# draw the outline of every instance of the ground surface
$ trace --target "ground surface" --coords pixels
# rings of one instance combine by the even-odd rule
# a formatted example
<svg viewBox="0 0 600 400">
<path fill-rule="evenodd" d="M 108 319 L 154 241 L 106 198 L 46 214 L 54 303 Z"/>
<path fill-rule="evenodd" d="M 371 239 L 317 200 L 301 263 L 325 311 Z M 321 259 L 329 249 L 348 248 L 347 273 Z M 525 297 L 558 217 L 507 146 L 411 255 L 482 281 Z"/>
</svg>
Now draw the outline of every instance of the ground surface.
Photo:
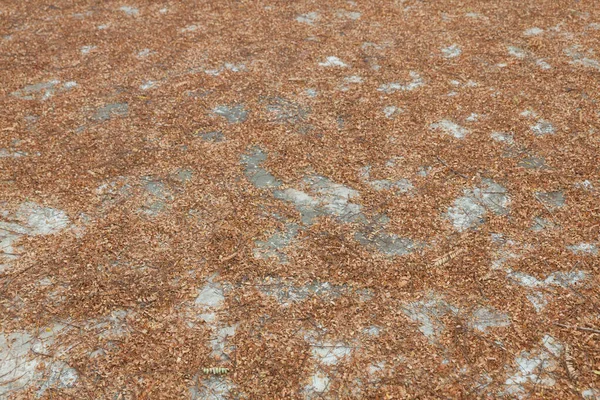
<svg viewBox="0 0 600 400">
<path fill-rule="evenodd" d="M 3 1 L 0 9 L 0 398 L 120 399 L 427 398 L 600 398 L 600 273 L 598 266 L 600 219 L 600 94 L 600 7 L 597 1 L 270 1 L 127 2 Z M 212 368 L 229 368 L 228 374 L 212 374 Z"/>
</svg>

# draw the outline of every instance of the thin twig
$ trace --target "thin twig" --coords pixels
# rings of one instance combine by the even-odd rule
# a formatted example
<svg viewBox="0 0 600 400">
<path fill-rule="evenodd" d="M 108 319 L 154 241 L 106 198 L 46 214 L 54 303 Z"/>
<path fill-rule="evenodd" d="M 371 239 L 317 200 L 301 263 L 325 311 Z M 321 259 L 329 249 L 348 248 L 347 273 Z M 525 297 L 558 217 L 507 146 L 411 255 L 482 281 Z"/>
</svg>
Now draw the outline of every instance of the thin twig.
<svg viewBox="0 0 600 400">
<path fill-rule="evenodd" d="M 446 163 L 446 162 L 436 155 L 436 159 L 443 165 L 448 168 L 451 172 L 465 179 L 465 180 L 469 180 L 469 178 L 463 174 L 455 170 Z"/>
<path fill-rule="evenodd" d="M 590 332 L 600 334 L 600 330 L 591 328 L 582 327 L 574 326 L 570 326 L 558 323 L 554 323 L 554 325 L 568 329 L 573 329 L 581 331 Z"/>
<path fill-rule="evenodd" d="M 238 251 L 235 251 L 235 252 L 228 256 L 223 258 L 219 261 L 224 262 L 225 262 L 230 260 L 235 257 L 238 253 Z"/>
</svg>

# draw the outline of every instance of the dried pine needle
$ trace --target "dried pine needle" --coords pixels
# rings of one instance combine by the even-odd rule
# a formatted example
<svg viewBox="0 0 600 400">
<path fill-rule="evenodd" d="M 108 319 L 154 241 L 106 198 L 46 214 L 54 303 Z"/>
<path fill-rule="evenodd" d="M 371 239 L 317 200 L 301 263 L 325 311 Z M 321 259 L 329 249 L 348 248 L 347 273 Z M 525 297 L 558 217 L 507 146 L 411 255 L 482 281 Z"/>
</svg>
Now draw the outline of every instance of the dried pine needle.
<svg viewBox="0 0 600 400">
<path fill-rule="evenodd" d="M 460 248 L 447 253 L 441 257 L 436 259 L 433 264 L 433 267 L 437 268 L 446 264 L 458 256 L 466 251 L 465 248 Z"/>
<path fill-rule="evenodd" d="M 565 347 L 565 351 L 564 355 L 565 359 L 565 363 L 568 375 L 571 380 L 577 380 L 579 376 L 579 374 L 574 364 L 574 359 L 572 356 L 570 346 L 567 344 Z"/>
</svg>

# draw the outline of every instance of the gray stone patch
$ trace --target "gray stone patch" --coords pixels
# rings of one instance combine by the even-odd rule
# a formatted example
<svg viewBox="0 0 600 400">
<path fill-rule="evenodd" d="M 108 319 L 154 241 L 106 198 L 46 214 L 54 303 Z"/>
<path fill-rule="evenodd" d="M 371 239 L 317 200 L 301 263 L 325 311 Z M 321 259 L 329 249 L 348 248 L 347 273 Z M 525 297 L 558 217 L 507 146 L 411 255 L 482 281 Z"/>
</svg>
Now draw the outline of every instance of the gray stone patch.
<svg viewBox="0 0 600 400">
<path fill-rule="evenodd" d="M 363 81 L 362 77 L 355 75 L 352 76 L 344 77 L 342 85 L 339 88 L 340 91 L 346 91 L 350 90 L 351 86 L 351 85 L 355 85 L 363 83 Z"/>
<path fill-rule="evenodd" d="M 292 203 L 300 213 L 302 218 L 302 223 L 305 225 L 312 225 L 315 218 L 322 214 L 317 208 L 319 204 L 318 200 L 304 192 L 293 188 L 289 188 L 284 190 L 274 192 L 274 197 L 278 199 Z"/>
<path fill-rule="evenodd" d="M 272 97 L 267 102 L 266 110 L 270 113 L 273 114 L 277 123 L 293 125 L 305 123 L 307 118 L 310 113 L 309 109 L 291 101 L 280 97 Z"/>
<path fill-rule="evenodd" d="M 531 109 L 526 109 L 520 113 L 520 116 L 527 118 L 535 118 L 539 115 L 533 110 Z"/>
<path fill-rule="evenodd" d="M 483 186 L 480 188 L 473 188 L 473 195 L 483 204 L 485 208 L 490 210 L 497 215 L 507 215 L 509 211 L 510 200 L 506 188 L 496 183 L 490 179 L 486 178 L 482 179 Z"/>
<path fill-rule="evenodd" d="M 310 377 L 309 382 L 304 388 L 305 394 L 305 399 L 322 398 L 323 393 L 327 392 L 331 381 L 329 377 L 325 372 L 321 371 L 317 371 Z"/>
<path fill-rule="evenodd" d="M 228 345 L 229 338 L 234 336 L 236 331 L 236 326 L 220 326 L 213 330 L 213 335 L 210 341 L 211 353 L 214 357 L 218 359 L 229 360 L 229 355 L 234 349 L 234 345 Z"/>
<path fill-rule="evenodd" d="M 286 307 L 293 303 L 301 302 L 309 299 L 315 297 L 325 300 L 332 300 L 343 295 L 350 295 L 355 296 L 362 301 L 367 301 L 371 299 L 373 295 L 372 291 L 366 289 L 362 290 L 357 290 L 345 285 L 336 285 L 326 282 L 315 281 L 302 285 L 295 285 L 284 281 L 280 279 L 268 278 L 257 285 L 261 293 L 275 298 L 281 305 Z"/>
<path fill-rule="evenodd" d="M 28 155 L 28 153 L 21 151 L 13 151 L 6 149 L 2 148 L 1 150 L 0 148 L 0 159 L 3 158 L 19 158 L 24 157 Z"/>
<path fill-rule="evenodd" d="M 145 58 L 154 53 L 153 51 L 147 48 L 145 48 L 141 50 L 135 55 L 139 58 Z"/>
<path fill-rule="evenodd" d="M 241 63 L 236 64 L 227 62 L 228 63 L 224 63 L 221 67 L 214 69 L 205 69 L 204 72 L 209 75 L 215 76 L 219 76 L 222 72 L 227 71 L 228 71 L 236 73 L 241 72 L 245 72 L 246 68 L 245 64 Z"/>
<path fill-rule="evenodd" d="M 101 122 L 106 121 L 114 117 L 120 117 L 127 116 L 129 111 L 128 104 L 126 103 L 112 103 L 104 106 L 100 108 L 96 111 L 92 117 L 93 120 Z"/>
<path fill-rule="evenodd" d="M 73 387 L 79 378 L 77 371 L 73 368 L 69 367 L 65 362 L 58 361 L 51 364 L 47 380 L 45 380 L 37 392 L 37 396 L 40 397 L 49 389 L 53 387 L 62 388 L 66 388 Z"/>
<path fill-rule="evenodd" d="M 336 216 L 345 222 L 352 222 L 362 217 L 361 206 L 350 201 L 359 197 L 359 193 L 355 190 L 343 185 L 336 183 L 325 177 L 316 175 L 305 178 L 305 182 L 309 184 L 312 192 L 318 196 L 322 211 L 326 214 Z"/>
<path fill-rule="evenodd" d="M 465 189 L 463 196 L 456 199 L 453 205 L 448 209 L 447 216 L 452 222 L 455 229 L 461 232 L 467 229 L 475 227 L 485 222 L 485 215 L 488 210 L 498 215 L 507 215 L 509 211 L 510 199 L 505 188 L 489 179 L 482 179 L 483 187 L 476 187 L 472 189 Z"/>
<path fill-rule="evenodd" d="M 190 24 L 192 25 L 188 25 L 181 29 L 181 32 L 185 33 L 186 32 L 194 32 L 198 30 L 198 25 L 194 24 Z"/>
<path fill-rule="evenodd" d="M 555 385 L 556 381 L 552 372 L 559 368 L 560 364 L 560 356 L 564 346 L 550 335 L 545 335 L 540 345 L 530 351 L 523 351 L 515 357 L 515 366 L 512 371 L 508 372 L 508 376 L 505 382 L 505 388 L 502 394 L 523 398 L 527 393 L 526 386 L 530 385 L 534 387 L 544 386 L 551 387 Z"/>
<path fill-rule="evenodd" d="M 404 157 L 393 157 L 386 161 L 385 166 L 388 167 L 394 167 L 396 166 L 398 161 L 402 159 Z"/>
<path fill-rule="evenodd" d="M 525 30 L 523 33 L 524 36 L 536 36 L 541 34 L 545 31 L 542 29 L 537 27 L 533 27 Z"/>
<path fill-rule="evenodd" d="M 598 254 L 598 249 L 596 245 L 592 243 L 585 243 L 583 242 L 578 244 L 566 247 L 575 254 L 580 255 L 594 255 Z"/>
<path fill-rule="evenodd" d="M 575 183 L 574 187 L 578 188 L 590 191 L 590 190 L 594 189 L 594 185 L 589 180 L 585 180 L 580 182 Z"/>
<path fill-rule="evenodd" d="M 523 59 L 527 56 L 527 52 L 524 50 L 518 47 L 514 46 L 508 46 L 507 48 L 508 52 L 510 55 L 519 59 Z"/>
<path fill-rule="evenodd" d="M 229 338 L 235 335 L 236 330 L 235 326 L 224 325 L 219 319 L 219 313 L 225 301 L 225 288 L 221 284 L 214 281 L 215 275 L 207 280 L 206 284 L 198 290 L 198 295 L 193 304 L 189 307 L 187 319 L 188 326 L 192 327 L 199 323 L 203 323 L 207 325 L 211 331 L 211 337 L 208 344 L 211 351 L 212 357 L 221 360 L 229 360 L 229 356 L 234 349 L 229 343 Z"/>
<path fill-rule="evenodd" d="M 374 248 L 388 256 L 400 256 L 408 254 L 419 248 L 423 247 L 423 243 L 418 243 L 411 239 L 406 237 L 401 237 L 395 234 L 386 231 L 385 227 L 389 222 L 389 218 L 384 215 L 380 215 L 373 218 L 370 223 L 361 228 L 361 230 L 355 234 L 354 238 L 361 244 L 365 246 Z"/>
<path fill-rule="evenodd" d="M 246 71 L 246 67 L 245 64 L 241 63 L 233 63 L 227 62 L 223 64 L 223 68 L 226 70 L 233 72 L 242 72 Z"/>
<path fill-rule="evenodd" d="M 204 141 L 216 143 L 221 142 L 225 140 L 225 137 L 221 131 L 209 131 L 211 132 L 201 133 L 197 135 L 202 138 Z"/>
<path fill-rule="evenodd" d="M 556 286 L 566 288 L 573 286 L 587 279 L 587 274 L 583 271 L 559 272 L 561 271 L 554 272 L 548 275 L 545 280 L 541 281 L 531 275 L 520 272 L 507 269 L 507 276 L 522 286 L 532 288 L 542 288 L 552 286 Z"/>
<path fill-rule="evenodd" d="M 337 116 L 336 120 L 337 124 L 338 130 L 343 130 L 347 122 L 347 118 L 343 116 Z"/>
<path fill-rule="evenodd" d="M 484 391 L 488 389 L 488 387 L 493 383 L 493 379 L 487 372 L 483 372 L 480 376 L 472 389 L 474 393 L 480 396 L 481 396 Z"/>
<path fill-rule="evenodd" d="M 458 309 L 452 306 L 444 300 L 441 296 L 432 293 L 422 300 L 406 304 L 402 310 L 410 319 L 419 324 L 419 329 L 432 343 L 435 339 L 445 328 L 441 320 L 447 313 L 458 314 Z"/>
<path fill-rule="evenodd" d="M 340 59 L 337 57 L 333 56 L 329 56 L 327 57 L 326 57 L 325 61 L 321 62 L 318 63 L 319 66 L 324 67 L 330 68 L 332 67 L 345 68 L 350 67 Z"/>
<path fill-rule="evenodd" d="M 379 361 L 375 363 L 371 363 L 367 368 L 367 373 L 369 377 L 369 380 L 373 383 L 379 383 L 380 381 L 381 380 L 376 378 L 377 375 L 381 376 L 386 370 L 386 362 L 384 361 Z M 362 381 L 361 380 L 357 380 L 356 384 L 361 385 Z M 360 392 L 355 393 L 360 395 Z M 359 389 L 360 391 L 360 388 L 356 388 Z M 377 379 L 372 379 L 375 378 Z"/>
<path fill-rule="evenodd" d="M 442 55 L 446 58 L 454 58 L 459 56 L 462 52 L 461 47 L 457 44 L 453 44 L 449 46 L 441 49 Z"/>
<path fill-rule="evenodd" d="M 555 227 L 557 225 L 553 223 L 553 222 L 543 218 L 539 217 L 534 217 L 533 222 L 531 229 L 532 230 L 536 232 L 543 231 L 541 230 L 547 229 L 551 229 Z"/>
<path fill-rule="evenodd" d="M 148 90 L 156 86 L 156 82 L 151 80 L 146 80 L 148 81 L 144 81 L 140 86 L 140 89 L 143 90 Z"/>
<path fill-rule="evenodd" d="M 334 366 L 344 360 L 349 358 L 353 352 L 353 348 L 342 342 L 318 340 L 310 335 L 306 335 L 305 338 L 311 347 L 311 351 L 312 357 L 316 364 L 314 371 L 304 388 L 304 398 L 309 399 L 321 398 L 329 389 L 331 378 L 324 368 Z"/>
<path fill-rule="evenodd" d="M 471 113 L 465 120 L 465 121 L 470 122 L 475 122 L 479 121 L 482 117 L 485 117 L 485 115 L 483 115 L 476 113 Z"/>
<path fill-rule="evenodd" d="M 581 51 L 581 46 L 577 45 L 568 48 L 564 50 L 565 55 L 572 58 L 571 64 L 576 65 L 580 65 L 586 67 L 595 69 L 600 70 L 600 62 L 599 60 L 588 57 L 585 53 Z M 593 54 L 592 50 L 587 52 L 590 54 Z"/>
<path fill-rule="evenodd" d="M 241 163 L 246 166 L 244 173 L 253 185 L 259 188 L 273 188 L 281 186 L 281 182 L 275 178 L 272 174 L 260 166 L 267 159 L 267 155 L 259 148 L 255 147 L 250 150 L 249 153 L 242 156 Z"/>
<path fill-rule="evenodd" d="M 265 241 L 256 241 L 254 250 L 252 251 L 255 258 L 260 259 L 277 258 L 280 263 L 287 263 L 287 255 L 281 251 L 286 247 L 289 246 L 297 235 L 300 227 L 296 224 L 287 224 L 284 231 L 278 231 L 271 236 Z"/>
<path fill-rule="evenodd" d="M 391 94 L 397 91 L 412 91 L 424 85 L 425 83 L 420 74 L 414 71 L 410 71 L 409 74 L 411 81 L 407 83 L 403 84 L 397 82 L 393 82 L 381 85 L 377 90 L 383 92 L 387 94 Z"/>
<path fill-rule="evenodd" d="M 371 166 L 367 166 L 362 168 L 359 175 L 360 179 L 378 191 L 388 190 L 392 190 L 398 193 L 406 193 L 412 191 L 414 188 L 412 182 L 405 178 L 402 178 L 398 180 L 385 179 L 381 180 L 371 180 L 370 176 Z M 393 166 L 392 164 L 387 166 Z"/>
<path fill-rule="evenodd" d="M 89 53 L 95 49 L 96 49 L 96 46 L 92 45 L 88 45 L 81 47 L 80 52 L 85 55 L 89 54 Z"/>
<path fill-rule="evenodd" d="M 501 143 L 507 146 L 509 155 L 511 153 L 512 153 L 513 146 L 515 143 L 515 138 L 512 132 L 492 132 L 490 135 L 493 141 L 498 142 L 496 143 Z"/>
<path fill-rule="evenodd" d="M 25 86 L 25 87 L 16 91 L 11 93 L 11 95 L 24 100 L 35 100 L 37 99 L 43 101 L 49 99 L 57 92 L 69 90 L 77 86 L 77 83 L 73 81 L 66 82 L 60 85 L 61 81 L 55 79 L 49 81 Z"/>
<path fill-rule="evenodd" d="M 191 400 L 225 400 L 231 398 L 231 392 L 234 390 L 235 386 L 228 377 L 220 376 L 212 376 L 201 380 L 200 377 L 203 375 L 199 374 L 195 377 L 196 384 L 190 388 L 190 396 Z"/>
<path fill-rule="evenodd" d="M 361 13 L 359 12 L 355 12 L 343 10 L 339 10 L 335 13 L 338 18 L 352 20 L 356 20 L 360 19 L 361 15 Z"/>
<path fill-rule="evenodd" d="M 76 87 L 77 86 L 77 82 L 73 81 L 67 81 L 69 82 L 65 82 L 62 86 L 63 89 L 68 90 Z"/>
<path fill-rule="evenodd" d="M 563 191 L 553 191 L 549 192 L 536 192 L 535 195 L 536 199 L 546 206 L 550 210 L 552 211 L 556 209 L 564 206 L 566 201 L 564 195 Z"/>
<path fill-rule="evenodd" d="M 539 59 L 535 61 L 535 63 L 540 69 L 544 70 L 548 70 L 552 68 L 550 64 L 543 59 Z"/>
<path fill-rule="evenodd" d="M 584 400 L 600 400 L 600 390 L 593 388 L 589 388 L 582 391 L 581 394 Z"/>
<path fill-rule="evenodd" d="M 198 290 L 198 295 L 194 302 L 195 306 L 202 308 L 212 309 L 221 307 L 225 299 L 224 294 L 223 288 L 219 285 L 209 281 L 205 286 Z M 209 317 L 208 320 L 213 320 L 214 318 Z"/>
<path fill-rule="evenodd" d="M 529 287 L 537 287 L 544 286 L 544 283 L 536 278 L 534 276 L 519 272 L 514 272 L 508 268 L 507 273 L 507 277 L 514 281 L 522 286 Z"/>
<path fill-rule="evenodd" d="M 128 15 L 132 16 L 136 16 L 140 13 L 139 12 L 138 8 L 129 6 L 123 6 L 118 9 Z"/>
<path fill-rule="evenodd" d="M 466 14 L 465 12 L 465 17 L 466 17 L 474 19 L 488 20 L 489 18 L 479 13 L 473 12 L 467 12 Z"/>
<path fill-rule="evenodd" d="M 344 357 L 349 357 L 352 352 L 352 348 L 345 344 L 340 342 L 332 342 L 324 341 L 311 344 L 311 352 L 314 359 L 319 363 L 325 365 L 337 365 Z"/>
<path fill-rule="evenodd" d="M 296 17 L 296 21 L 300 23 L 302 23 L 310 25 L 314 25 L 320 18 L 319 14 L 316 12 L 308 12 L 310 13 L 303 14 Z"/>
<path fill-rule="evenodd" d="M 320 216 L 332 216 L 344 223 L 356 222 L 363 225 L 368 224 L 368 220 L 362 212 L 362 206 L 352 201 L 359 198 L 359 192 L 353 189 L 335 182 L 325 177 L 317 175 L 305 176 L 301 184 L 302 190 L 292 188 L 273 190 L 273 196 L 277 199 L 292 203 L 301 215 L 302 225 L 309 226 L 313 224 L 315 219 Z M 366 243 L 389 256 L 403 255 L 414 250 L 418 246 L 411 239 L 401 237 L 395 234 L 382 231 L 371 237 L 360 234 L 355 238 L 362 243 Z M 266 154 L 258 148 L 254 148 L 247 154 L 242 156 L 242 164 L 246 164 L 245 175 L 255 186 L 266 188 L 276 188 L 282 183 L 259 165 L 266 160 Z M 263 242 L 255 250 L 255 256 L 268 255 L 284 256 L 273 252 L 273 246 L 286 243 L 291 236 L 295 236 L 298 228 L 293 230 L 286 233 L 279 232 L 272 237 L 273 243 Z M 413 186 L 407 181 L 401 180 L 390 184 L 390 187 L 400 190 L 407 190 Z M 285 261 L 284 257 L 279 260 Z"/>
<path fill-rule="evenodd" d="M 32 380 L 39 378 L 39 372 L 37 372 L 37 367 L 40 362 L 37 358 L 30 359 L 29 354 L 31 350 L 33 337 L 26 333 L 19 333 L 5 334 L 0 331 L 0 359 L 3 361 L 0 364 L 0 396 L 6 396 L 19 390 L 26 388 Z"/>
<path fill-rule="evenodd" d="M 141 210 L 143 213 L 149 216 L 154 217 L 166 210 L 167 202 L 171 202 L 174 198 L 173 194 L 169 187 L 161 180 L 149 176 L 141 177 L 142 188 L 143 187 L 148 196 L 147 200 Z"/>
<path fill-rule="evenodd" d="M 28 235 L 47 235 L 54 234 L 63 230 L 70 225 L 70 221 L 66 213 L 63 211 L 48 207 L 44 207 L 32 202 L 25 202 L 19 207 L 16 214 L 17 221 L 21 222 Z"/>
<path fill-rule="evenodd" d="M 534 308 L 538 313 L 542 311 L 547 305 L 548 301 L 544 293 L 536 291 L 532 291 L 526 295 L 526 297 L 530 302 Z"/>
<path fill-rule="evenodd" d="M 192 179 L 194 173 L 192 169 L 182 168 L 164 177 L 151 176 L 133 177 L 116 177 L 100 185 L 96 190 L 96 194 L 101 201 L 104 209 L 111 207 L 123 200 L 135 196 L 135 200 L 141 202 L 140 207 L 137 211 L 148 217 L 153 218 L 164 212 L 168 211 L 170 203 L 174 200 L 177 194 L 185 189 L 184 185 Z"/>
<path fill-rule="evenodd" d="M 75 13 L 71 14 L 71 17 L 75 19 L 82 20 L 93 15 L 93 12 L 91 11 L 87 11 L 83 13 Z"/>
<path fill-rule="evenodd" d="M 461 310 L 453 305 L 446 302 L 443 296 L 433 293 L 429 293 L 424 299 L 406 304 L 402 310 L 410 319 L 419 324 L 419 331 L 425 335 L 431 343 L 436 342 L 438 336 L 444 331 L 445 327 L 442 318 L 448 315 L 461 317 Z M 462 315 L 466 320 L 469 327 L 485 333 L 489 328 L 504 327 L 509 326 L 511 322 L 509 316 L 494 309 L 489 307 L 481 307 L 472 312 Z"/>
<path fill-rule="evenodd" d="M 492 309 L 487 307 L 483 307 L 476 310 L 472 315 L 469 322 L 472 327 L 482 332 L 486 332 L 487 329 L 491 327 L 505 327 L 510 325 L 510 321 L 509 316 L 505 314 Z"/>
<path fill-rule="evenodd" d="M 375 180 L 369 181 L 369 184 L 377 190 L 379 191 L 384 190 L 395 190 L 399 192 L 404 193 L 408 192 L 414 189 L 414 187 L 408 179 L 403 178 L 397 181 L 385 180 Z"/>
<path fill-rule="evenodd" d="M 425 177 L 429 175 L 432 169 L 432 167 L 430 166 L 420 166 L 417 172 L 417 175 L 421 177 Z"/>
<path fill-rule="evenodd" d="M 513 283 L 523 287 L 527 289 L 526 296 L 538 313 L 547 305 L 549 298 L 549 292 L 543 289 L 551 287 L 567 288 L 578 284 L 586 280 L 589 276 L 583 271 L 574 270 L 567 272 L 556 271 L 548 275 L 545 279 L 541 280 L 531 275 L 518 271 L 514 271 L 506 266 L 511 260 L 515 260 L 521 258 L 523 252 L 531 249 L 531 246 L 521 246 L 520 250 L 514 241 L 505 239 L 501 234 L 492 234 L 492 242 L 500 247 L 495 253 L 491 268 L 495 270 L 500 269 L 506 273 L 506 278 Z"/>
<path fill-rule="evenodd" d="M 478 83 L 472 80 L 469 80 L 465 82 L 464 83 L 458 80 L 451 80 L 450 83 L 451 84 L 456 87 L 464 87 L 471 88 L 480 86 L 478 84 Z"/>
<path fill-rule="evenodd" d="M 399 236 L 395 234 L 383 231 L 379 231 L 374 234 L 363 232 L 357 232 L 355 235 L 355 239 L 364 246 L 369 246 L 374 247 L 381 252 L 389 256 L 400 256 L 408 254 L 412 252 L 416 249 L 423 246 L 408 238 Z"/>
<path fill-rule="evenodd" d="M 127 318 L 133 315 L 133 312 L 129 310 L 120 309 L 111 312 L 108 316 L 95 320 L 89 321 L 85 329 L 92 329 L 99 332 L 99 337 L 107 339 L 116 339 L 132 331 L 127 322 Z M 104 353 L 105 349 L 99 349 L 94 352 L 98 355 Z"/>
<path fill-rule="evenodd" d="M 12 93 L 12 95 L 21 98 L 21 99 L 32 100 L 34 99 L 34 94 L 38 93 L 43 92 L 42 101 L 52 96 L 54 92 L 55 88 L 61 81 L 55 80 L 50 81 L 26 86 L 24 88 Z"/>
<path fill-rule="evenodd" d="M 11 262 L 19 257 L 21 249 L 17 246 L 17 242 L 25 235 L 35 236 L 39 236 L 55 234 L 71 226 L 70 219 L 64 211 L 48 207 L 45 207 L 33 202 L 26 202 L 21 204 L 12 216 L 10 212 L 0 209 L 0 273 L 8 268 Z M 3 221 L 3 216 L 8 221 Z"/>
<path fill-rule="evenodd" d="M 193 172 L 191 169 L 183 168 L 182 169 L 178 169 L 175 173 L 170 176 L 173 180 L 177 181 L 180 184 L 185 184 L 189 182 L 192 178 L 193 176 Z"/>
<path fill-rule="evenodd" d="M 389 119 L 393 119 L 395 116 L 401 112 L 402 112 L 402 110 L 395 106 L 386 106 L 382 110 L 385 117 Z"/>
<path fill-rule="evenodd" d="M 62 361 L 55 361 L 67 351 L 61 347 L 55 350 L 55 354 L 49 354 L 51 348 L 63 332 L 65 325 L 55 324 L 52 326 L 44 328 L 35 333 L 23 332 L 4 333 L 0 331 L 0 398 L 7 398 L 18 393 L 22 390 L 32 387 L 37 389 L 37 397 L 41 397 L 49 388 L 63 388 L 73 386 L 78 378 L 77 372 Z"/>
<path fill-rule="evenodd" d="M 543 158 L 534 156 L 530 156 L 522 159 L 518 162 L 518 166 L 521 167 L 528 169 L 541 169 L 546 168 L 545 160 Z"/>
<path fill-rule="evenodd" d="M 133 187 L 128 182 L 128 178 L 120 176 L 111 179 L 101 184 L 96 188 L 95 193 L 102 203 L 104 207 L 114 206 L 119 200 L 131 196 L 133 192 Z"/>
<path fill-rule="evenodd" d="M 275 198 L 291 202 L 297 209 L 301 213 L 303 224 L 307 225 L 311 225 L 315 217 L 323 215 L 328 215 L 335 216 L 343 222 L 350 222 L 364 219 L 364 217 L 361 212 L 361 206 L 350 201 L 354 198 L 357 198 L 359 194 L 355 190 L 334 182 L 322 176 L 315 175 L 306 177 L 303 182 L 309 186 L 311 194 L 292 188 L 274 192 Z"/>
<path fill-rule="evenodd" d="M 537 136 L 542 136 L 550 134 L 555 134 L 556 130 L 552 123 L 546 120 L 542 119 L 540 119 L 536 124 L 530 127 L 531 131 Z"/>
<path fill-rule="evenodd" d="M 462 139 L 469 133 L 468 129 L 461 126 L 450 120 L 446 119 L 443 119 L 438 122 L 430 124 L 430 128 L 434 130 L 438 130 L 445 134 L 446 134 L 456 137 L 454 138 Z"/>
<path fill-rule="evenodd" d="M 246 121 L 249 113 L 241 103 L 237 105 L 221 105 L 217 106 L 213 109 L 213 113 L 219 116 L 223 117 L 231 124 L 242 123 Z"/>
<path fill-rule="evenodd" d="M 167 192 L 166 186 L 162 181 L 155 180 L 151 177 L 147 176 L 142 178 L 142 181 L 147 192 L 151 194 L 156 197 L 166 199 L 169 195 Z"/>
<path fill-rule="evenodd" d="M 317 96 L 318 95 L 318 91 L 316 89 L 312 88 L 308 88 L 304 91 L 306 95 L 313 98 Z"/>
<path fill-rule="evenodd" d="M 380 335 L 382 329 L 380 327 L 376 326 L 370 326 L 364 330 L 364 333 L 370 336 L 379 336 L 379 333 Z"/>
</svg>

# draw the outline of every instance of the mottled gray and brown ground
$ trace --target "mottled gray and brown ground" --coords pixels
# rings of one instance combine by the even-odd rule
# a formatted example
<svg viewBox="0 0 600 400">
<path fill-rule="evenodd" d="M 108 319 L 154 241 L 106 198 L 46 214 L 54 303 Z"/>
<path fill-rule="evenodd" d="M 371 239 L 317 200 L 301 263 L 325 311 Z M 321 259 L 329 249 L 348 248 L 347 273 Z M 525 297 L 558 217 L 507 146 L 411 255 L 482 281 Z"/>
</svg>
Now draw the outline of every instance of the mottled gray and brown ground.
<svg viewBox="0 0 600 400">
<path fill-rule="evenodd" d="M 600 398 L 600 107 L 600 3 L 596 1 L 256 1 L 4 1 L 0 6 L 0 399 L 201 399 Z M 228 368 L 228 374 L 209 374 L 211 367 Z"/>
</svg>

